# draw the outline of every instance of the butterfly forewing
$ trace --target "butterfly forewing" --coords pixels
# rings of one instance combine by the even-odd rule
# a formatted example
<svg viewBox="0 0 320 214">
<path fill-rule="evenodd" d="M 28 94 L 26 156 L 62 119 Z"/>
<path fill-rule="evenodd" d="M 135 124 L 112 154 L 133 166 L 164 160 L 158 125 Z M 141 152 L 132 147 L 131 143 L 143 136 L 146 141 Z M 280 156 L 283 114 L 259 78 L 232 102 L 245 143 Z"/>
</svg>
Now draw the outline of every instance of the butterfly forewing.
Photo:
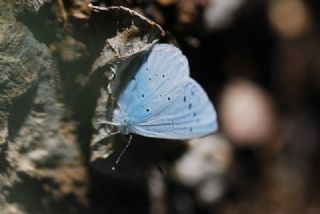
<svg viewBox="0 0 320 214">
<path fill-rule="evenodd" d="M 189 69 L 187 60 L 182 54 L 180 50 L 170 45 L 162 44 L 164 45 L 156 45 L 145 59 L 142 65 L 130 82 L 128 86 L 119 98 L 119 103 L 125 110 L 128 116 L 128 119 L 131 124 L 138 124 L 148 120 L 151 116 L 156 114 L 166 108 L 169 103 L 168 101 L 175 98 L 180 93 L 178 90 L 189 77 Z"/>
</svg>

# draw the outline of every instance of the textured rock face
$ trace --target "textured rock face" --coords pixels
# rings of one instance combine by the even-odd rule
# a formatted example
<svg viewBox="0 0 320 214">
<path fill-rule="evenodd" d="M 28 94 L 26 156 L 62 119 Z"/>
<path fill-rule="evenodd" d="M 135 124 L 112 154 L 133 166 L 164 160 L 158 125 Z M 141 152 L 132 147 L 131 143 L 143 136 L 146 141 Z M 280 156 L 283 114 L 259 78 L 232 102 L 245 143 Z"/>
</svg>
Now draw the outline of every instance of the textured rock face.
<svg viewBox="0 0 320 214">
<path fill-rule="evenodd" d="M 33 13 L 38 13 L 42 6 L 43 6 L 47 3 L 51 2 L 51 0 L 16 0 L 15 2 L 19 9 Z"/>
<path fill-rule="evenodd" d="M 81 154 L 77 144 L 74 132 L 76 127 L 74 122 L 70 119 L 58 92 L 61 85 L 56 64 L 47 46 L 36 39 L 26 26 L 16 20 L 13 14 L 13 8 L 8 2 L 0 1 L 0 87 L 0 205 L 1 213 L 73 213 L 79 213 L 85 201 L 85 193 L 86 173 L 81 160 Z M 64 206 L 67 199 L 75 202 L 71 205 Z M 40 5 L 31 5 L 34 9 L 38 10 Z M 30 0 L 24 4 L 33 4 Z M 32 1 L 40 3 L 40 1 Z"/>
</svg>

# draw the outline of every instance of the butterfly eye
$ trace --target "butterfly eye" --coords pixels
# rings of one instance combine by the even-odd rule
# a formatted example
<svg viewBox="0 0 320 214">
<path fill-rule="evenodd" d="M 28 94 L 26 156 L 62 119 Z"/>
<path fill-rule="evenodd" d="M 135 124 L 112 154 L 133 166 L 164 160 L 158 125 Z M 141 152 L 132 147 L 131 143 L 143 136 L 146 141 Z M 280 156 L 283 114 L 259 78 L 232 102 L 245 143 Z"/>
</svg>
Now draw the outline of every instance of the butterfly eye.
<svg viewBox="0 0 320 214">
<path fill-rule="evenodd" d="M 184 102 L 186 102 L 186 96 L 184 96 Z"/>
<path fill-rule="evenodd" d="M 141 96 L 143 99 L 145 95 L 143 94 Z"/>
<path fill-rule="evenodd" d="M 147 112 L 149 112 L 149 109 L 146 109 Z"/>
<path fill-rule="evenodd" d="M 162 77 L 165 78 L 165 75 L 163 73 Z"/>
<path fill-rule="evenodd" d="M 168 101 L 169 100 L 172 98 L 168 97 Z"/>
<path fill-rule="evenodd" d="M 192 103 L 189 103 L 189 104 L 188 108 L 191 109 L 192 107 Z"/>
</svg>

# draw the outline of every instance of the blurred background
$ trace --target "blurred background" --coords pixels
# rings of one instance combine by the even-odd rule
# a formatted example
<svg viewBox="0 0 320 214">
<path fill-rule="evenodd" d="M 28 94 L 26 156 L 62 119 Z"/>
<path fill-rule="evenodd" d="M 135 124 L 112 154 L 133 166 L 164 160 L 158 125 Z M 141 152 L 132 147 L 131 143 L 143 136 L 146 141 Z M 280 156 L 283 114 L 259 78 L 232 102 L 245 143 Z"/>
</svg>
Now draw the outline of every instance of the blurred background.
<svg viewBox="0 0 320 214">
<path fill-rule="evenodd" d="M 300 213 L 315 214 L 320 213 L 320 138 L 319 96 L 320 88 L 320 39 L 319 35 L 320 19 L 319 12 L 320 2 L 316 0 L 164 0 L 147 1 L 141 0 L 103 1 L 95 0 L 94 5 L 123 5 L 139 11 L 158 23 L 175 37 L 183 52 L 189 60 L 192 77 L 202 85 L 217 108 L 220 129 L 215 135 L 188 142 L 184 151 L 176 155 L 164 173 L 158 169 L 151 170 L 143 182 L 147 183 L 146 198 L 138 200 L 141 188 L 131 186 L 129 181 L 118 182 L 121 187 L 113 190 L 121 195 L 116 200 L 124 205 L 148 207 L 148 212 L 143 207 L 139 213 L 179 213 L 183 214 L 202 213 L 236 214 L 245 213 Z M 91 193 L 92 198 L 99 198 L 102 194 L 101 185 L 96 184 Z M 102 174 L 99 179 L 104 180 Z"/>
</svg>

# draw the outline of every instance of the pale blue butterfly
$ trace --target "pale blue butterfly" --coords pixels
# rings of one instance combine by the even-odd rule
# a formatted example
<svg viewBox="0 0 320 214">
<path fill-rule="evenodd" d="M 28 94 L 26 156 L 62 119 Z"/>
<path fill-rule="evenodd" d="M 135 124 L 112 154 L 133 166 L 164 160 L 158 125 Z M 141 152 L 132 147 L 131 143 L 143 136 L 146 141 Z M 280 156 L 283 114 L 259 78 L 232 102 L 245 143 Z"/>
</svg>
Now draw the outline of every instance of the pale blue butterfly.
<svg viewBox="0 0 320 214">
<path fill-rule="evenodd" d="M 148 137 L 157 138 L 182 140 L 200 137 L 210 134 L 217 130 L 217 120 L 216 113 L 213 106 L 202 87 L 194 80 L 189 76 L 189 66 L 186 58 L 179 49 L 172 45 L 166 44 L 156 44 L 145 58 L 141 66 L 134 76 L 120 95 L 118 99 L 118 104 L 119 108 L 115 109 L 112 122 L 120 127 L 120 132 L 126 134 L 136 134 Z"/>
</svg>

